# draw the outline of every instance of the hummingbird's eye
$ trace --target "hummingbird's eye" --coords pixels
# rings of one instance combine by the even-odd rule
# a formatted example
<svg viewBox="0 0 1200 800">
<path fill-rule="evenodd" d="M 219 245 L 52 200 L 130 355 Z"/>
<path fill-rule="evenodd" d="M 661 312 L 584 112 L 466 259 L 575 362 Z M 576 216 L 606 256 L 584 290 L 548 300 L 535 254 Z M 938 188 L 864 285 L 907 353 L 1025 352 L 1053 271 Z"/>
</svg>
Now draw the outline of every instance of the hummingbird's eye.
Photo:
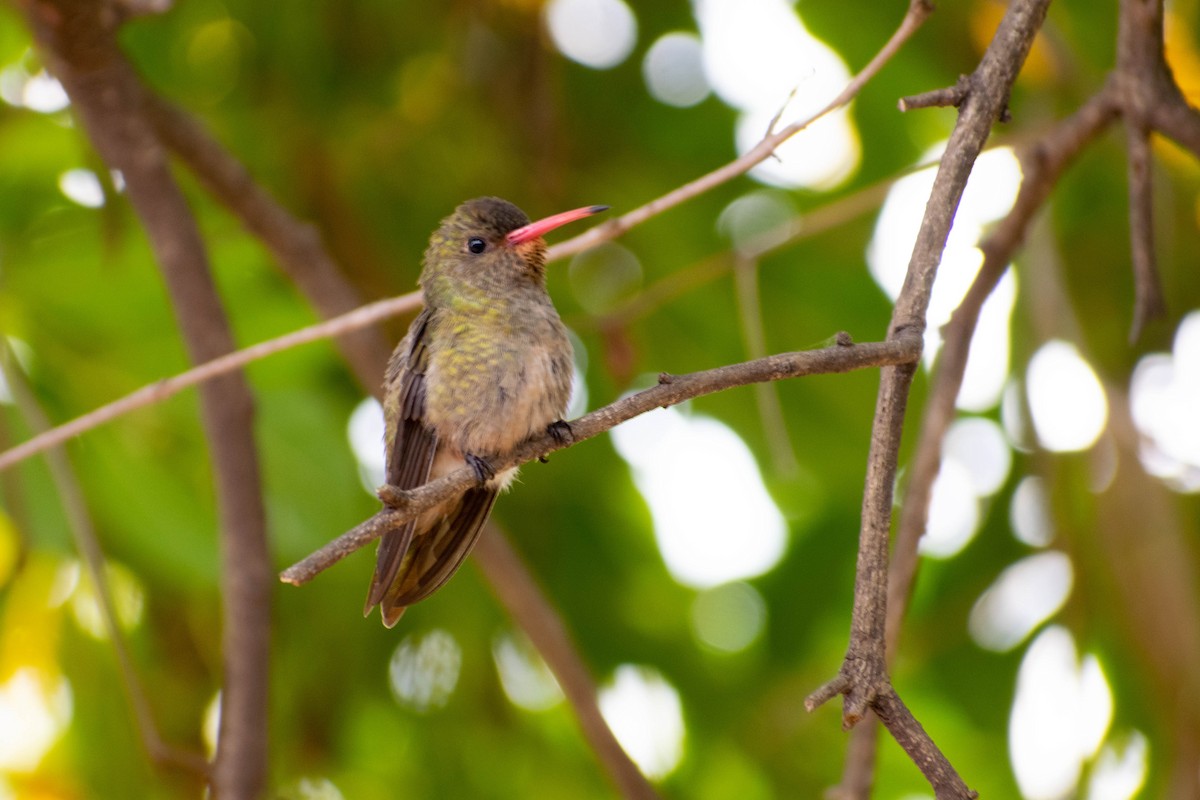
<svg viewBox="0 0 1200 800">
<path fill-rule="evenodd" d="M 471 237 L 467 242 L 468 251 L 474 254 L 479 254 L 484 252 L 487 248 L 487 243 L 483 238 L 477 237 Z"/>
</svg>

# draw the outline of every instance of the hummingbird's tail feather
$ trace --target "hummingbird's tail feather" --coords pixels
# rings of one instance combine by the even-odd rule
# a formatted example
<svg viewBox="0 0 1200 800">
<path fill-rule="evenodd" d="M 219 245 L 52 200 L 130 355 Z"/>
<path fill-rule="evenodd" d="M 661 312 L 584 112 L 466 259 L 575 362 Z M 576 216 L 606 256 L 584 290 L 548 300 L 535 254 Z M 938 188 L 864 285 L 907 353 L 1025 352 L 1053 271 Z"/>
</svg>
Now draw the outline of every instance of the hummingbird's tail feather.
<svg viewBox="0 0 1200 800">
<path fill-rule="evenodd" d="M 487 486 L 468 490 L 455 510 L 444 518 L 432 529 L 416 537 L 396 576 L 379 602 L 385 623 L 390 619 L 398 620 L 404 608 L 426 598 L 442 586 L 459 568 L 474 546 L 494 504 L 498 492 L 496 488 Z"/>
<path fill-rule="evenodd" d="M 369 615 L 372 609 L 380 603 L 399 572 L 411 545 L 416 520 L 411 520 L 401 530 L 387 533 L 381 539 L 378 547 L 376 567 L 364 609 L 364 617 Z"/>
</svg>

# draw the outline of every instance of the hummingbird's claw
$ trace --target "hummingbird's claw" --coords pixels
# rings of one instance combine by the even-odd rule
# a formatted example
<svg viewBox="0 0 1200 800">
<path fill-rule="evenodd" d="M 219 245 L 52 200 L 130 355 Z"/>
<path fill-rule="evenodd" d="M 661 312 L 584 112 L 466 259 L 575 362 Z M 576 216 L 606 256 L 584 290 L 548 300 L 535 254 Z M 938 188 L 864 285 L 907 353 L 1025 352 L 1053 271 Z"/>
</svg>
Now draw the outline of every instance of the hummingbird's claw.
<svg viewBox="0 0 1200 800">
<path fill-rule="evenodd" d="M 567 444 L 574 440 L 574 435 L 570 423 L 561 419 L 551 423 L 547 427 L 547 433 L 555 440 L 556 444 L 561 445 Z"/>
<path fill-rule="evenodd" d="M 466 453 L 465 458 L 466 462 L 474 471 L 480 483 L 484 484 L 492 480 L 495 476 L 495 471 L 486 459 L 471 453 Z"/>
</svg>

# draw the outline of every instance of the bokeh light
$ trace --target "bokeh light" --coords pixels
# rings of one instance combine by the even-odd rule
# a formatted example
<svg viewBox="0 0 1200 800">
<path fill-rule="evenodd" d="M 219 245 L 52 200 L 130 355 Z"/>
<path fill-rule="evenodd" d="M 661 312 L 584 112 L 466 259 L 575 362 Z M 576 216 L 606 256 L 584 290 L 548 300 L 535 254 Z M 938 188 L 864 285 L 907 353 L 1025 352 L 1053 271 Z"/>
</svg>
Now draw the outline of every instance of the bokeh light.
<svg viewBox="0 0 1200 800">
<path fill-rule="evenodd" d="M 705 588 L 760 575 L 775 566 L 784 553 L 787 529 L 784 519 L 765 488 L 758 466 L 748 447 L 737 434 L 718 420 L 699 415 L 685 415 L 674 407 L 641 415 L 613 429 L 611 433 L 616 450 L 631 466 L 635 483 L 651 509 L 657 544 L 669 571 L 677 581 L 695 588 Z"/>
<path fill-rule="evenodd" d="M 220 726 L 222 693 L 218 690 L 213 696 L 207 705 L 201 719 L 201 738 L 205 745 L 205 752 L 210 759 L 216 752 L 219 735 Z"/>
<path fill-rule="evenodd" d="M 818 111 L 843 89 L 851 74 L 839 55 L 809 32 L 792 5 L 782 0 L 695 0 L 694 9 L 702 40 L 705 72 L 715 92 L 726 103 L 742 112 L 734 134 L 739 154 L 747 152 L 769 133 L 771 121 L 777 117 L 780 128 Z M 844 108 L 825 117 L 782 144 L 773 157 L 755 167 L 750 175 L 768 183 L 785 187 L 830 188 L 852 174 L 860 159 L 859 138 Z"/>
<path fill-rule="evenodd" d="M 62 675 L 39 669 L 22 667 L 15 670 L 0 686 L 0 770 L 20 772 L 28 772 L 36 769 L 45 755 L 67 728 L 72 716 L 73 702 L 70 684 Z"/>
<path fill-rule="evenodd" d="M 1018 786 L 1026 800 L 1060 800 L 1071 795 L 1079 782 L 1084 762 L 1094 755 L 1102 743 L 1112 719 L 1113 703 L 1109 684 L 1097 659 L 1089 655 L 1079 661 L 1073 636 L 1064 628 L 1053 626 L 1040 633 L 1025 653 L 1018 673 L 1017 688 L 1010 719 L 1009 752 Z"/>
<path fill-rule="evenodd" d="M 440 708 L 446 704 L 456 688 L 462 663 L 461 648 L 453 635 L 443 629 L 434 629 L 420 636 L 413 634 L 405 637 L 393 652 L 388 669 L 389 685 L 396 700 L 403 706 L 418 712 L 426 712 Z"/>
<path fill-rule="evenodd" d="M 81 168 L 77 168 L 66 171 L 60 175 L 58 183 L 60 191 L 66 197 L 79 205 L 89 208 L 98 208 L 104 205 L 105 199 L 104 191 L 99 179 L 93 171 Z"/>
<path fill-rule="evenodd" d="M 1060 552 L 1045 552 L 1029 556 L 1006 568 L 977 601 L 969 616 L 969 631 L 980 647 L 1001 652 L 1009 650 L 1021 643 L 1042 623 L 1058 611 L 1069 597 L 1073 580 L 1073 572 L 1069 557 Z"/>
<path fill-rule="evenodd" d="M 513 633 L 505 633 L 497 636 L 493 644 L 492 653 L 503 690 L 513 704 L 528 711 L 542 711 L 553 707 L 562 701 L 563 695 L 559 684 L 539 654 L 525 638 Z"/>
<path fill-rule="evenodd" d="M 651 45 L 643 59 L 643 75 L 649 92 L 656 100 L 675 107 L 689 107 L 702 102 L 710 93 L 711 89 L 704 71 L 702 43 L 696 35 L 684 32 L 672 32 L 662 36 Z"/>
<path fill-rule="evenodd" d="M 1138 731 L 1133 731 L 1121 747 L 1111 742 L 1106 743 L 1095 760 L 1088 782 L 1087 800 L 1131 800 L 1138 795 L 1146 779 L 1148 767 L 1149 746 L 1146 737 Z"/>
<path fill-rule="evenodd" d="M 749 584 L 742 582 L 734 582 L 700 591 L 692 603 L 691 614 L 692 630 L 698 641 L 707 647 L 719 652 L 734 653 L 745 649 L 758 639 L 765 627 L 766 617 L 766 604 L 760 594 Z"/>
<path fill-rule="evenodd" d="M 1012 464 L 1011 450 L 1001 428 L 990 419 L 979 417 L 964 417 L 953 422 L 944 436 L 942 448 L 943 457 L 953 459 L 964 466 L 970 478 L 975 494 L 982 497 L 989 496 L 999 491 L 1007 480 Z"/>
<path fill-rule="evenodd" d="M 109 591 L 117 624 L 124 630 L 131 630 L 141 622 L 145 604 L 145 593 L 141 582 L 134 573 L 122 564 L 110 561 L 104 564 Z M 81 571 L 77 586 L 71 596 L 71 609 L 78 626 L 98 640 L 108 640 L 109 633 L 95 585 L 89 572 Z"/>
<path fill-rule="evenodd" d="M 717 218 L 717 229 L 728 237 L 734 249 L 743 253 L 752 253 L 782 243 L 790 229 L 790 224 L 797 218 L 797 210 L 789 195 L 779 190 L 759 190 L 740 196 L 728 204 Z"/>
<path fill-rule="evenodd" d="M 957 554 L 969 543 L 977 531 L 980 520 L 979 502 L 975 494 L 970 471 L 955 459 L 944 459 L 932 486 L 926 530 L 919 543 L 919 551 L 924 555 L 940 558 L 948 558 Z"/>
<path fill-rule="evenodd" d="M 1096 441 L 1106 425 L 1108 411 L 1105 393 L 1093 369 L 1072 344 L 1059 340 L 1053 340 L 1043 344 L 1033 356 L 1027 370 L 1026 385 L 1030 414 L 1039 441 L 1046 449 L 1056 452 L 1071 452 L 1087 449 Z"/>
<path fill-rule="evenodd" d="M 657 779 L 667 776 L 677 767 L 684 754 L 685 728 L 678 691 L 653 667 L 622 664 L 616 668 L 612 682 L 600 690 L 599 703 L 602 714 L 623 748 L 649 778 Z"/>
<path fill-rule="evenodd" d="M 374 496 L 375 491 L 385 480 L 384 436 L 385 428 L 382 405 L 372 397 L 366 397 L 356 406 L 348 420 L 347 433 L 350 445 L 358 466 L 360 479 L 365 490 Z"/>
<path fill-rule="evenodd" d="M 1135 424 L 1142 435 L 1141 460 L 1147 471 L 1163 479 L 1177 491 L 1200 492 L 1200 341 L 1200 311 L 1193 311 L 1184 317 L 1176 332 L 1172 352 L 1150 354 L 1140 360 L 1132 375 L 1130 387 L 1131 412 Z"/>
<path fill-rule="evenodd" d="M 58 80 L 43 70 L 31 73 L 23 66 L 24 56 L 19 62 L 0 70 L 0 98 L 10 105 L 48 114 L 61 111 L 69 105 L 69 99 L 64 88 Z"/>
<path fill-rule="evenodd" d="M 302 777 L 291 787 L 284 789 L 280 796 L 280 800 L 344 800 L 344 795 L 332 781 L 324 777 Z"/>
<path fill-rule="evenodd" d="M 1053 541 L 1054 533 L 1044 481 L 1038 476 L 1027 476 L 1021 480 L 1013 494 L 1010 506 L 1010 519 L 1013 531 L 1017 539 L 1033 547 L 1043 547 Z"/>
<path fill-rule="evenodd" d="M 583 65 L 597 69 L 607 69 L 622 63 L 632 51 L 637 39 L 637 22 L 632 10 L 623 0 L 551 0 L 545 7 L 545 19 L 552 41 L 563 55 Z"/>
<path fill-rule="evenodd" d="M 613 241 L 586 250 L 573 257 L 568 268 L 568 274 L 573 296 L 588 313 L 598 316 L 606 314 L 631 297 L 641 288 L 643 275 L 642 266 L 637 256 L 628 248 Z"/>
<path fill-rule="evenodd" d="M 976 327 L 971 339 L 969 357 L 956 403 L 958 409 L 973 412 L 983 412 L 994 408 L 1000 400 L 1010 378 L 1010 341 L 1011 319 L 1016 300 L 1018 283 L 1017 274 L 1009 269 L 1000 280 L 981 308 Z"/>
</svg>

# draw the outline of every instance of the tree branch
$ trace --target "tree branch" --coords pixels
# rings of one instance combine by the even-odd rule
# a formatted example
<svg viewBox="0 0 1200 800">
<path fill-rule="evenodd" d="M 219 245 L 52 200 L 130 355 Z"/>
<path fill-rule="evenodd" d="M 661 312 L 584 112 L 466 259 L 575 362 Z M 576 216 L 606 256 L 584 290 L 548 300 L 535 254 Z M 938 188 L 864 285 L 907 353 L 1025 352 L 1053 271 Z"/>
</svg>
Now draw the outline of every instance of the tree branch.
<svg viewBox="0 0 1200 800">
<path fill-rule="evenodd" d="M 1166 310 L 1156 264 L 1153 225 L 1153 199 L 1149 139 L 1156 106 L 1184 103 L 1165 62 L 1162 0 L 1121 0 L 1119 7 L 1116 68 L 1111 76 L 1119 97 L 1125 124 L 1129 188 L 1131 253 L 1135 292 L 1135 301 L 1130 336 L 1131 341 L 1137 339 L 1147 321 L 1164 315 Z"/>
<path fill-rule="evenodd" d="M 918 337 L 900 335 L 887 342 L 851 344 L 844 333 L 838 339 L 847 343 L 816 350 L 787 353 L 684 375 L 661 374 L 659 384 L 571 421 L 571 442 L 562 442 L 550 433 L 527 441 L 508 454 L 489 461 L 496 473 L 594 437 L 642 413 L 737 386 L 815 374 L 838 373 L 867 367 L 915 363 L 921 353 Z M 395 529 L 423 511 L 478 484 L 474 469 L 465 467 L 408 492 L 384 485 L 379 494 L 388 507 L 281 573 L 280 580 L 295 585 L 304 584 L 329 567 L 385 533 Z"/>
<path fill-rule="evenodd" d="M 535 576 L 529 571 L 500 529 L 491 521 L 476 545 L 477 562 L 500 602 L 542 656 L 574 710 L 585 737 L 624 798 L 635 800 L 654 800 L 658 794 L 619 743 L 603 717 L 598 704 L 595 682 L 579 655 L 567 629 L 552 603 L 541 591 Z"/>
<path fill-rule="evenodd" d="M 932 486 L 940 468 L 942 440 L 955 415 L 955 403 L 963 381 L 970 345 L 983 304 L 1007 270 L 1017 250 L 1022 246 L 1030 224 L 1071 162 L 1116 118 L 1117 111 L 1111 91 L 1105 88 L 1034 144 L 1019 151 L 1023 179 L 1013 207 L 980 245 L 985 258 L 975 279 L 942 332 L 943 342 L 921 422 L 920 433 L 907 473 L 907 488 L 901 506 L 889 570 L 886 630 L 887 656 L 889 665 L 897 652 L 900 632 L 919 562 L 918 545 L 926 527 Z M 875 749 L 874 720 L 855 727 L 841 784 L 846 798 L 865 798 L 868 794 L 861 789 L 874 771 Z"/>
<path fill-rule="evenodd" d="M 192 361 L 202 362 L 233 350 L 234 343 L 211 275 L 202 239 L 184 199 L 170 173 L 165 155 L 142 113 L 140 84 L 115 41 L 122 15 L 110 4 L 91 0 L 39 0 L 28 5 L 30 23 L 102 159 L 124 176 L 127 196 L 144 227 L 161 268 Z M 220 730 L 213 770 L 213 792 L 223 800 L 259 797 L 266 783 L 268 661 L 270 635 L 270 568 L 252 422 L 253 400 L 241 374 L 227 374 L 201 387 L 201 411 L 212 453 L 222 537 L 222 574 L 224 582 L 224 673 Z"/>
<path fill-rule="evenodd" d="M 837 677 L 810 696 L 807 705 L 811 709 L 839 693 L 845 695 L 843 721 L 849 727 L 856 723 L 872 708 L 929 779 L 939 800 L 974 796 L 924 731 L 901 726 L 886 664 L 888 541 L 898 454 L 908 396 L 915 367 L 914 363 L 883 369 L 868 461 L 849 648 Z M 934 278 L 966 181 L 992 127 L 1004 111 L 1008 94 L 1045 15 L 1050 0 L 1017 0 L 1010 4 L 986 53 L 971 78 L 971 91 L 961 104 L 960 114 L 939 167 L 889 329 L 889 337 L 922 335 Z"/>
</svg>

